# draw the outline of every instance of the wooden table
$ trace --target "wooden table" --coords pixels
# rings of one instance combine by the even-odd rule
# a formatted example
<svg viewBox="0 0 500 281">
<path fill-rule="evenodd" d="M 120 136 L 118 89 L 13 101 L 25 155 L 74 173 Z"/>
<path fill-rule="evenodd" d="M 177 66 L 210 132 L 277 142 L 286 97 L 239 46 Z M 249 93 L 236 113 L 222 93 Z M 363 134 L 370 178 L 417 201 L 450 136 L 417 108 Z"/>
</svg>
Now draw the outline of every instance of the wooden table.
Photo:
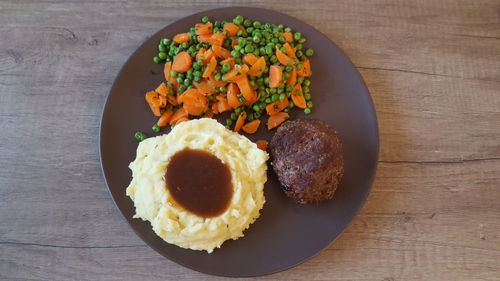
<svg viewBox="0 0 500 281">
<path fill-rule="evenodd" d="M 245 1 L 66 1 L 0 0 L 0 280 L 217 280 L 222 279 L 191 271 L 164 258 L 145 245 L 131 230 L 114 205 L 106 189 L 100 169 L 97 144 L 100 116 L 106 96 L 117 73 L 131 53 L 149 36 L 164 26 L 189 14 L 218 6 L 249 5 L 274 9 L 296 17 L 314 26 L 335 41 L 350 57 L 363 76 L 372 94 L 379 118 L 381 145 L 379 167 L 373 189 L 364 208 L 343 235 L 330 247 L 305 263 L 287 271 L 263 277 L 267 280 L 500 280 L 500 1 L 311 1 L 301 7 L 306 1 L 258 1 L 250 5 Z"/>
</svg>

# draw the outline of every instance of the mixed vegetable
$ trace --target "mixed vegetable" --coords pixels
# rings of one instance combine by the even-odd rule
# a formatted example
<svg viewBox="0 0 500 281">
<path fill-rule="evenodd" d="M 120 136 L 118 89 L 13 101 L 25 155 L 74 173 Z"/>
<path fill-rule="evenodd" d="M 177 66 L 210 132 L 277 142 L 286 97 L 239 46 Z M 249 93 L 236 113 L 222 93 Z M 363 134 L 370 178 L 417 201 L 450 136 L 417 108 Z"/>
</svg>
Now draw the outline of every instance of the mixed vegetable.
<svg viewBox="0 0 500 281">
<path fill-rule="evenodd" d="M 299 32 L 292 32 L 291 28 L 282 25 L 264 24 L 237 16 L 231 22 L 219 21 L 211 22 L 208 17 L 202 17 L 201 22 L 190 28 L 188 32 L 175 35 L 172 39 L 165 38 L 161 40 L 158 46 L 159 53 L 152 59 L 157 63 L 164 63 L 164 74 L 166 82 L 160 84 L 155 90 L 146 93 L 145 98 L 155 116 L 160 118 L 151 130 L 157 132 L 166 125 L 176 125 L 191 118 L 210 117 L 223 112 L 229 112 L 229 116 L 226 120 L 226 127 L 237 132 L 241 130 L 249 134 L 255 133 L 259 127 L 263 116 L 268 114 L 267 127 L 270 131 L 289 118 L 289 111 L 295 107 L 303 109 L 305 114 L 310 114 L 312 106 L 310 87 L 311 82 L 307 79 L 312 73 L 309 58 L 315 52 L 311 49 L 305 49 L 303 45 L 306 40 Z M 137 133 L 135 137 L 139 140 L 146 138 L 145 134 Z"/>
</svg>

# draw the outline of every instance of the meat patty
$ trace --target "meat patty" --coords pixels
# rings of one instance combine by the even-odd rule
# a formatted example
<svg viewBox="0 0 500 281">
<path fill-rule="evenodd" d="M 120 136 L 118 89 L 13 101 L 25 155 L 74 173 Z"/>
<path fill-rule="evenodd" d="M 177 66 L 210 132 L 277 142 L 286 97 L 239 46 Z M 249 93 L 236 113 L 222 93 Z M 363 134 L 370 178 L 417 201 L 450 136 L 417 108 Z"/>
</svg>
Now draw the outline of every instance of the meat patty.
<svg viewBox="0 0 500 281">
<path fill-rule="evenodd" d="M 344 170 L 344 162 L 341 142 L 335 130 L 326 123 L 316 119 L 297 119 L 299 120 L 285 123 L 280 126 L 270 142 L 270 152 L 273 169 L 277 175 L 283 190 L 289 198 L 300 204 L 310 204 L 325 200 L 331 199 L 341 180 Z"/>
</svg>

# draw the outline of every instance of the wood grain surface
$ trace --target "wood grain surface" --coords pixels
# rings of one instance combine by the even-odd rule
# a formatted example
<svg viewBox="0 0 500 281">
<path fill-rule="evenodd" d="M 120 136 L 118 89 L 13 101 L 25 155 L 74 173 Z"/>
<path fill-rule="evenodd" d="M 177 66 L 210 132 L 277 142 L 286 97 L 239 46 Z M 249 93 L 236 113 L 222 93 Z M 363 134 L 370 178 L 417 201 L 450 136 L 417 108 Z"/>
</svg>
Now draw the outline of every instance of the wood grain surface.
<svg viewBox="0 0 500 281">
<path fill-rule="evenodd" d="M 243 5 L 275 9 L 303 20 L 324 33 L 342 48 L 358 68 L 372 93 L 378 116 L 381 140 L 380 161 L 374 187 L 363 209 L 343 235 L 325 251 L 293 269 L 260 278 L 264 280 L 500 280 L 500 1 L 362 1 L 234 1 L 194 0 L 152 1 L 58 1 L 0 0 L 0 280 L 223 280 L 186 269 L 164 258 L 145 245 L 131 230 L 114 205 L 105 186 L 98 158 L 98 129 L 105 98 L 120 68 L 135 49 L 157 30 L 182 17 L 210 8 Z"/>
</svg>

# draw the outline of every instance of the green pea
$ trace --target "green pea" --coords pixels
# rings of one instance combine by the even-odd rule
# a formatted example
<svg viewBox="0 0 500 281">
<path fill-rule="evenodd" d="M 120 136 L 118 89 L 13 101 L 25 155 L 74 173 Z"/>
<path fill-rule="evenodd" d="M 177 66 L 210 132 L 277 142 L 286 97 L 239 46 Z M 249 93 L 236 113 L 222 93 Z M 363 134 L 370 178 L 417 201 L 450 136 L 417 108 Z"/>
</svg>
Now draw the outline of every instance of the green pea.
<svg viewBox="0 0 500 281">
<path fill-rule="evenodd" d="M 179 77 L 183 79 L 185 78 L 184 75 L 185 77 L 184 73 L 178 72 L 177 77 Z"/>
<path fill-rule="evenodd" d="M 296 66 L 297 70 L 303 69 L 301 68 L 303 67 L 302 64 L 297 64 Z"/>
<path fill-rule="evenodd" d="M 253 40 L 254 43 L 259 43 L 261 39 L 261 37 L 257 36 L 253 36 L 252 40 Z"/>
<path fill-rule="evenodd" d="M 253 110 L 257 112 L 261 110 L 258 104 L 254 104 L 252 108 Z"/>
<path fill-rule="evenodd" d="M 134 136 L 137 140 L 142 141 L 148 138 L 146 134 L 145 136 L 145 134 L 140 132 L 136 132 L 134 135 Z"/>
<path fill-rule="evenodd" d="M 287 41 L 286 40 L 284 36 L 279 36 L 278 40 L 279 38 L 279 42 L 283 43 Z"/>
<path fill-rule="evenodd" d="M 187 89 L 191 89 L 195 87 L 193 85 L 189 85 L 187 88 Z"/>
<path fill-rule="evenodd" d="M 276 27 L 278 27 L 278 30 L 282 31 L 284 27 L 284 25 L 282 24 L 280 24 Z"/>
<path fill-rule="evenodd" d="M 170 62 L 172 60 L 171 57 L 166 56 L 168 57 L 164 60 L 167 62 Z"/>
<path fill-rule="evenodd" d="M 242 48 L 238 51 L 242 54 L 246 53 L 245 52 L 244 48 Z"/>
<path fill-rule="evenodd" d="M 283 30 L 286 32 L 290 32 L 293 30 L 289 27 L 287 27 Z"/>
<path fill-rule="evenodd" d="M 233 20 L 233 23 L 239 25 L 241 25 L 243 23 L 244 19 L 241 15 L 236 16 Z"/>
<path fill-rule="evenodd" d="M 283 112 L 287 113 L 291 110 L 289 108 L 285 108 L 283 111 Z"/>
<path fill-rule="evenodd" d="M 176 78 L 178 73 L 174 70 L 170 70 L 170 76 L 174 78 Z"/>
<path fill-rule="evenodd" d="M 303 88 L 303 92 L 306 93 L 310 93 L 310 88 L 308 86 L 304 86 Z"/>
<path fill-rule="evenodd" d="M 288 64 L 285 68 L 285 71 L 289 73 L 293 71 L 293 67 L 289 65 Z"/>
<path fill-rule="evenodd" d="M 310 57 L 314 54 L 314 50 L 310 48 L 308 49 L 307 49 L 305 53 L 307 57 L 308 56 Z"/>
<path fill-rule="evenodd" d="M 180 85 L 178 88 L 178 93 L 183 94 L 186 89 L 187 88 L 183 85 Z"/>
<path fill-rule="evenodd" d="M 311 100 L 311 95 L 309 93 L 305 93 L 304 96 L 306 100 Z"/>
<path fill-rule="evenodd" d="M 243 35 L 243 31 L 242 30 L 238 30 L 237 35 L 238 36 L 242 36 Z"/>
<path fill-rule="evenodd" d="M 201 77 L 199 76 L 194 76 L 193 80 L 196 82 L 200 82 L 201 81 Z"/>
<path fill-rule="evenodd" d="M 264 83 L 265 85 L 269 85 L 269 78 L 267 77 L 264 78 Z"/>
<path fill-rule="evenodd" d="M 240 57 L 236 57 L 235 62 L 235 63 L 240 64 L 242 63 L 242 61 Z"/>
<path fill-rule="evenodd" d="M 260 50 L 259 49 L 255 49 L 253 52 L 254 55 L 259 56 L 260 54 Z"/>
<path fill-rule="evenodd" d="M 246 29 L 247 33 L 251 34 L 255 31 L 254 28 L 250 27 L 249 27 Z"/>
<path fill-rule="evenodd" d="M 242 108 L 241 107 L 237 107 L 234 111 L 236 115 L 240 115 L 239 114 L 242 110 Z"/>
<path fill-rule="evenodd" d="M 177 81 L 178 84 L 183 84 L 184 80 L 182 77 L 177 77 L 176 81 Z"/>
<path fill-rule="evenodd" d="M 202 17 L 201 21 L 203 22 L 201 23 L 208 23 L 209 19 L 207 16 L 203 16 L 205 17 Z"/>
<path fill-rule="evenodd" d="M 185 86 L 187 86 L 191 85 L 192 82 L 189 78 L 185 78 L 183 82 Z"/>
<path fill-rule="evenodd" d="M 200 77 L 202 75 L 201 71 L 197 70 L 193 72 L 193 76 L 196 77 Z"/>
<path fill-rule="evenodd" d="M 250 53 L 254 51 L 254 49 L 252 45 L 249 45 L 245 46 L 245 51 L 246 53 Z"/>
<path fill-rule="evenodd" d="M 240 55 L 239 51 L 235 49 L 236 50 L 232 50 L 231 52 L 231 56 L 236 58 L 240 57 Z M 237 47 L 239 46 L 234 46 Z"/>
<path fill-rule="evenodd" d="M 303 46 L 303 45 L 299 43 L 300 44 L 298 44 L 294 47 L 298 50 L 302 50 Z"/>
<path fill-rule="evenodd" d="M 253 27 L 257 29 L 261 27 L 261 23 L 258 21 L 254 21 L 253 23 Z"/>
<path fill-rule="evenodd" d="M 166 48 L 164 44 L 160 43 L 158 46 L 158 50 L 161 52 L 165 52 L 167 48 Z"/>
<path fill-rule="evenodd" d="M 167 53 L 165 52 L 159 52 L 158 57 L 162 60 L 163 60 L 167 57 Z"/>
<path fill-rule="evenodd" d="M 288 108 L 292 109 L 295 105 L 293 101 L 290 101 L 288 105 Z"/>
<path fill-rule="evenodd" d="M 274 94 L 271 96 L 271 100 L 274 102 L 278 101 L 279 99 L 279 95 L 278 94 Z"/>
<path fill-rule="evenodd" d="M 237 116 L 234 112 L 230 114 L 230 118 L 233 120 L 236 120 L 237 118 Z"/>
<path fill-rule="evenodd" d="M 230 64 L 227 63 L 222 66 L 222 71 L 225 73 L 229 71 L 231 67 Z"/>
<path fill-rule="evenodd" d="M 291 92 L 293 90 L 293 86 L 291 85 L 287 85 L 286 88 L 286 92 Z"/>
<path fill-rule="evenodd" d="M 259 102 L 259 106 L 261 111 L 265 109 L 266 104 L 261 102 L 260 104 Z"/>
<path fill-rule="evenodd" d="M 219 86 L 219 90 L 222 92 L 225 92 L 226 91 L 226 87 L 225 86 L 221 86 L 220 88 Z"/>
<path fill-rule="evenodd" d="M 304 42 L 305 44 L 306 40 L 303 36 L 302 38 L 298 40 L 298 42 L 303 44 Z"/>
<path fill-rule="evenodd" d="M 152 130 L 155 132 L 159 132 L 160 131 L 160 127 L 156 124 L 155 123 L 152 127 Z"/>
<path fill-rule="evenodd" d="M 284 53 L 286 53 L 286 48 L 284 47 L 280 47 L 280 51 Z"/>
<path fill-rule="evenodd" d="M 187 49 L 189 46 L 188 42 L 185 42 L 181 44 L 181 46 L 183 49 Z"/>
<path fill-rule="evenodd" d="M 313 106 L 313 105 L 312 101 L 307 101 L 307 106 L 308 108 L 312 108 Z"/>
<path fill-rule="evenodd" d="M 220 81 L 221 79 L 222 78 L 220 73 L 216 73 L 218 74 L 215 74 L 214 78 L 216 79 L 214 80 Z"/>
<path fill-rule="evenodd" d="M 272 63 L 276 63 L 277 62 L 277 58 L 274 54 L 273 56 L 271 56 L 270 60 Z"/>
<path fill-rule="evenodd" d="M 251 113 L 250 112 L 247 116 L 247 120 L 249 121 L 253 121 L 254 119 L 254 115 Z"/>
<path fill-rule="evenodd" d="M 259 119 L 261 117 L 261 113 L 259 112 L 255 112 L 254 114 L 254 118 L 257 119 Z"/>
<path fill-rule="evenodd" d="M 214 24 L 214 26 L 219 27 L 219 28 L 222 27 L 221 22 L 219 21 L 215 21 Z"/>
<path fill-rule="evenodd" d="M 162 44 L 166 46 L 169 45 L 170 41 L 171 43 L 170 39 L 166 38 L 163 38 L 161 41 Z"/>
<path fill-rule="evenodd" d="M 226 124 L 227 126 L 231 126 L 232 125 L 232 121 L 229 117 L 227 120 L 226 118 Z"/>
<path fill-rule="evenodd" d="M 252 23 L 249 19 L 245 19 L 243 23 L 243 26 L 245 27 L 249 27 L 253 24 Z"/>
<path fill-rule="evenodd" d="M 301 33 L 299 32 L 295 32 L 293 36 L 295 40 L 300 40 L 301 38 Z"/>
<path fill-rule="evenodd" d="M 193 69 L 189 69 L 186 73 L 186 74 L 189 78 L 190 75 L 191 77 L 193 73 Z"/>
<path fill-rule="evenodd" d="M 302 83 L 304 79 L 303 77 L 298 77 L 297 79 L 297 83 L 302 84 Z"/>
<path fill-rule="evenodd" d="M 279 100 L 282 101 L 286 98 L 286 95 L 282 93 L 282 94 L 279 95 Z"/>
<path fill-rule="evenodd" d="M 266 98 L 265 101 L 266 104 L 268 104 L 272 102 L 271 98 Z"/>
<path fill-rule="evenodd" d="M 304 108 L 304 113 L 306 114 L 310 114 L 311 113 L 311 109 L 310 108 L 306 108 L 305 110 Z"/>
<path fill-rule="evenodd" d="M 245 103 L 246 101 L 246 100 L 242 95 L 240 98 L 239 96 L 239 100 L 241 103 Z"/>
<path fill-rule="evenodd" d="M 160 60 L 158 56 L 154 56 L 156 57 L 153 57 L 153 61 L 158 64 L 158 62 L 159 64 L 161 60 Z"/>
</svg>

